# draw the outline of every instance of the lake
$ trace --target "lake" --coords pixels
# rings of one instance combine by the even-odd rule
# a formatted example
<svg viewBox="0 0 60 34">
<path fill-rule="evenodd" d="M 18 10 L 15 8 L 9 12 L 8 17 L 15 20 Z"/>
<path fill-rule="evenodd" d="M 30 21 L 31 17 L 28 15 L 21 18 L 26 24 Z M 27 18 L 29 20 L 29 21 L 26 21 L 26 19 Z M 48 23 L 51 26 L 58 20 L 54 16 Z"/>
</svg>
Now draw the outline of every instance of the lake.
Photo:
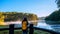
<svg viewBox="0 0 60 34">
<path fill-rule="evenodd" d="M 40 27 L 41 25 L 40 24 L 41 22 L 44 26 L 47 26 L 44 28 L 49 29 L 50 29 L 54 31 L 60 32 L 60 26 L 59 22 L 55 21 L 50 21 L 40 20 L 38 24 Z M 59 24 L 56 24 L 57 23 Z M 44 25 L 44 24 L 45 24 L 46 25 Z"/>
<path fill-rule="evenodd" d="M 60 32 L 60 24 L 52 24 L 50 23 L 54 23 L 54 21 L 48 21 L 42 20 L 38 20 L 38 23 L 35 25 L 33 26 L 35 27 L 47 29 Z M 8 22 L 10 23 L 6 22 L 8 24 L 15 24 L 15 27 L 21 27 L 22 26 L 21 22 L 17 21 L 15 22 Z M 0 28 L 2 28 L 1 26 Z M 55 22 L 55 23 L 56 23 L 57 22 Z M 28 24 L 28 26 L 29 26 L 29 25 Z"/>
<path fill-rule="evenodd" d="M 36 26 L 35 24 L 34 27 L 42 28 L 51 30 L 60 32 L 60 24 L 50 24 L 53 23 L 53 21 L 48 21 L 48 22 L 47 24 L 45 20 L 39 20 Z M 21 27 L 21 24 L 17 25 L 19 24 L 16 24 L 15 27 Z M 52 23 L 50 23 L 50 22 L 51 22 Z"/>
</svg>

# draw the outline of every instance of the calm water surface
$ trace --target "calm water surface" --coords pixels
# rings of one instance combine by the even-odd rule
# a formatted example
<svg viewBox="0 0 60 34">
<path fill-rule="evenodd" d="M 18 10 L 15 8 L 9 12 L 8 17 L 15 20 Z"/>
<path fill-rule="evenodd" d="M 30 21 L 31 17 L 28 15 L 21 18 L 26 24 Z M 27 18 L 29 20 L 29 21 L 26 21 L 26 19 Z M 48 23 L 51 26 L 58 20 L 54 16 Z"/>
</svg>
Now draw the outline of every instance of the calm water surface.
<svg viewBox="0 0 60 34">
<path fill-rule="evenodd" d="M 39 20 L 36 26 L 35 24 L 34 27 L 42 28 L 52 30 L 60 32 L 60 24 L 51 24 L 49 23 L 54 23 L 56 21 L 47 21 L 47 22 L 44 20 Z M 21 24 L 15 24 L 15 27 L 21 27 L 22 25 L 20 21 L 19 23 Z M 0 28 L 1 28 L 1 27 L 0 26 Z"/>
<path fill-rule="evenodd" d="M 47 24 L 45 20 L 40 20 L 38 21 L 37 25 L 34 25 L 34 27 L 38 27 L 39 28 L 49 29 L 49 30 L 57 31 L 60 32 L 60 24 L 50 24 L 50 23 L 53 23 L 53 21 L 47 21 L 48 23 Z M 15 27 L 21 27 L 21 24 L 16 24 Z M 49 23 L 49 24 L 48 24 Z"/>
</svg>

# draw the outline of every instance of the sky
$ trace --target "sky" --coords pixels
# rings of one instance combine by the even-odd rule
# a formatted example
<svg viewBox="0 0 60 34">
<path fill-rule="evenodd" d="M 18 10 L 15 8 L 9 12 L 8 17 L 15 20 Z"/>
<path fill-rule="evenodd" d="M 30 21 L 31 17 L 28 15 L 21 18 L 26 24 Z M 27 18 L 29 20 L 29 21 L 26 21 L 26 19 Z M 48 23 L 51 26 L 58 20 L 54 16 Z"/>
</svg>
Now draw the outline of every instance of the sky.
<svg viewBox="0 0 60 34">
<path fill-rule="evenodd" d="M 56 2 L 54 1 L 56 0 L 0 0 L 0 12 L 9 12 L 7 11 L 12 12 L 12 11 L 16 12 L 20 12 L 33 13 L 37 15 L 39 17 L 44 17 L 49 15 L 53 12 L 58 9 L 57 6 Z"/>
</svg>

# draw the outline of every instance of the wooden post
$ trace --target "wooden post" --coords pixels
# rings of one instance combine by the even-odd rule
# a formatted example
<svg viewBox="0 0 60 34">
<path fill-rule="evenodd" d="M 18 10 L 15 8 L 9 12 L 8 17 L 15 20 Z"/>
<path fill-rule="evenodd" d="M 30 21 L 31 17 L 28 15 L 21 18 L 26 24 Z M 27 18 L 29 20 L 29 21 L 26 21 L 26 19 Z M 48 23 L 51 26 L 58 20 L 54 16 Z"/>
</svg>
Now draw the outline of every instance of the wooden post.
<svg viewBox="0 0 60 34">
<path fill-rule="evenodd" d="M 14 24 L 10 24 L 12 25 L 9 25 L 9 34 L 14 34 Z"/>
<path fill-rule="evenodd" d="M 33 34 L 34 33 L 33 24 L 30 24 L 29 30 L 29 34 Z"/>
</svg>

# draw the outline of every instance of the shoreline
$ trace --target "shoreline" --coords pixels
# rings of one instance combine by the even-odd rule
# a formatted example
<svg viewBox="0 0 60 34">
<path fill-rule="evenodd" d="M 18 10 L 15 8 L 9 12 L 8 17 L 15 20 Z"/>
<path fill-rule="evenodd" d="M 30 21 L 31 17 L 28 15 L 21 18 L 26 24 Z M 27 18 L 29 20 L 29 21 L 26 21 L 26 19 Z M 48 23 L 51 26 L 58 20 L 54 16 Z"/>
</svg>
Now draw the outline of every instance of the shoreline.
<svg viewBox="0 0 60 34">
<path fill-rule="evenodd" d="M 3 24 L 0 24 L 1 25 L 5 25 L 16 24 L 21 24 L 23 22 L 21 21 L 11 21 L 7 22 L 3 22 Z M 38 23 L 38 20 L 34 20 L 32 21 L 28 21 L 28 23 L 30 23 L 34 24 Z"/>
</svg>

